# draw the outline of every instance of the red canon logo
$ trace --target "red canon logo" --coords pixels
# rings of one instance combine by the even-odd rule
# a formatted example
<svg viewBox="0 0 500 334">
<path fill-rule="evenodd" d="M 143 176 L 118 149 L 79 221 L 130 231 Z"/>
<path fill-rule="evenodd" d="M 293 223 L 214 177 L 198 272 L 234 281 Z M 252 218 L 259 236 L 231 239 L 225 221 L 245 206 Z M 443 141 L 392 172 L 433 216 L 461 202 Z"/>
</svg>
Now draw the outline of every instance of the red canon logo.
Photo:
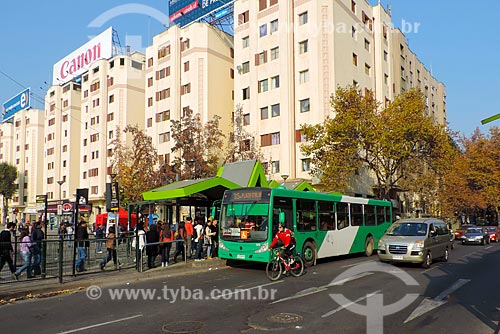
<svg viewBox="0 0 500 334">
<path fill-rule="evenodd" d="M 65 79 L 69 75 L 71 75 L 79 70 L 85 66 L 87 66 L 101 57 L 101 42 L 88 49 L 84 52 L 72 59 L 64 61 L 60 69 L 60 78 Z"/>
</svg>

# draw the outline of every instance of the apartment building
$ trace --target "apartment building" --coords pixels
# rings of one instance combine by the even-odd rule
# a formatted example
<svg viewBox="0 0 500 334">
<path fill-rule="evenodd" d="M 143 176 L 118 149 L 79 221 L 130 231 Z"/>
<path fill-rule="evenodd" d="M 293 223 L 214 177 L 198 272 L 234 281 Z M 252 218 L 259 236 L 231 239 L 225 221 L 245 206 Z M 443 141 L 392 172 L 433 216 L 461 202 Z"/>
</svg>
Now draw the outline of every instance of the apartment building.
<svg viewBox="0 0 500 334">
<path fill-rule="evenodd" d="M 17 168 L 18 174 L 17 184 L 19 189 L 12 199 L 9 205 L 11 211 L 9 215 L 11 219 L 15 219 L 28 221 L 36 219 L 36 207 L 35 202 L 36 196 L 42 188 L 43 154 L 43 146 L 42 144 L 44 136 L 44 111 L 36 109 L 29 109 L 17 112 L 12 119 L 12 122 L 7 122 L 0 125 L 0 161 L 9 163 Z"/>
<path fill-rule="evenodd" d="M 318 124 L 328 116 L 333 116 L 330 104 L 330 99 L 336 88 L 356 84 L 362 91 L 373 90 L 380 103 L 387 103 L 402 91 L 398 85 L 400 72 L 392 59 L 396 58 L 393 45 L 400 46 L 397 31 L 393 29 L 390 15 L 381 5 L 371 6 L 366 0 L 308 0 L 290 1 L 268 0 L 238 0 L 234 4 L 235 25 L 234 29 L 236 78 L 235 83 L 235 105 L 242 105 L 244 113 L 244 122 L 247 131 L 254 134 L 263 152 L 265 160 L 270 161 L 271 178 L 278 179 L 285 175 L 292 179 L 296 178 L 311 179 L 309 159 L 300 152 L 300 145 L 304 139 L 300 131 L 302 123 Z M 424 78 L 424 66 L 418 62 Z M 442 86 L 436 92 L 445 93 Z M 446 111 L 437 107 L 436 113 Z M 443 99 L 435 95 L 436 100 Z"/>
<path fill-rule="evenodd" d="M 79 152 L 76 159 L 79 166 L 79 175 L 75 178 L 79 188 L 89 188 L 89 202 L 92 206 L 94 215 L 105 211 L 105 197 L 106 183 L 111 181 L 110 177 L 111 169 L 112 142 L 115 138 L 117 130 L 121 131 L 120 138 L 129 145 L 133 142 L 131 136 L 122 132 L 127 125 L 137 125 L 140 129 L 144 129 L 144 66 L 145 58 L 143 53 L 135 52 L 130 55 L 119 55 L 112 58 L 99 60 L 93 63 L 87 72 L 82 75 L 81 117 L 79 123 Z"/>
<path fill-rule="evenodd" d="M 153 44 L 146 49 L 147 64 L 146 69 L 145 92 L 145 105 L 146 132 L 152 139 L 153 145 L 157 148 L 160 159 L 160 164 L 169 164 L 173 159 L 171 155 L 171 149 L 175 144 L 171 139 L 171 120 L 180 120 L 188 110 L 192 111 L 193 115 L 200 114 L 202 123 L 206 123 L 216 115 L 220 116 L 220 128 L 227 136 L 232 129 L 231 124 L 233 110 L 233 39 L 230 35 L 206 23 L 194 23 L 184 28 L 173 25 L 160 34 L 153 37 Z"/>
</svg>

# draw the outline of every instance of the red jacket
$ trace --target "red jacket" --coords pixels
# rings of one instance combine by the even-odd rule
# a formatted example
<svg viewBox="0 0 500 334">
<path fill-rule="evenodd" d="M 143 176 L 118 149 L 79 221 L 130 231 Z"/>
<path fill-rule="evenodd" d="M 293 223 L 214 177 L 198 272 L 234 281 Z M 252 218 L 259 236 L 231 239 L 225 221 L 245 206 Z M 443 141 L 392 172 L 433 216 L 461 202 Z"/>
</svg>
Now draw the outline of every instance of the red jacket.
<svg viewBox="0 0 500 334">
<path fill-rule="evenodd" d="M 286 228 L 282 231 L 284 232 L 279 232 L 279 230 L 273 239 L 270 247 L 271 248 L 273 248 L 276 243 L 280 240 L 282 241 L 284 247 L 288 247 L 290 243 L 292 238 L 292 234 L 290 230 Z"/>
</svg>

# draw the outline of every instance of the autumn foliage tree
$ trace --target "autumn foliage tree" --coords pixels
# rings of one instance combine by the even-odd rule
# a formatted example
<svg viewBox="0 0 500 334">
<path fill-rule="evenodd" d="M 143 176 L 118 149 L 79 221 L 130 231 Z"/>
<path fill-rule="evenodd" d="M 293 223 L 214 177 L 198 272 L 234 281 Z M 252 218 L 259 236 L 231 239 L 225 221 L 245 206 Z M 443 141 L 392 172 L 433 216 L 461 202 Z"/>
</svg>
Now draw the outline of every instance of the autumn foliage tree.
<svg viewBox="0 0 500 334">
<path fill-rule="evenodd" d="M 302 152 L 311 157 L 313 175 L 317 176 L 328 189 L 344 192 L 353 176 L 362 169 L 366 169 L 376 180 L 374 187 L 379 198 L 387 198 L 391 188 L 403 188 L 410 190 L 421 190 L 422 178 L 430 175 L 424 171 L 442 174 L 446 168 L 446 156 L 454 151 L 450 136 L 444 128 L 436 124 L 425 114 L 426 108 L 424 96 L 418 89 L 412 89 L 399 96 L 387 107 L 380 107 L 371 91 L 363 95 L 357 87 L 352 86 L 345 88 L 338 88 L 332 100 L 332 106 L 335 116 L 327 118 L 324 122 L 316 125 L 303 125 L 302 130 L 308 141 L 300 147 Z"/>
<path fill-rule="evenodd" d="M 166 170 L 179 175 L 180 179 L 213 177 L 215 175 L 220 164 L 223 154 L 223 143 L 224 135 L 219 128 L 220 116 L 215 116 L 203 125 L 199 114 L 195 114 L 189 109 L 180 120 L 171 120 L 171 137 L 175 144 L 171 150 L 174 157 L 170 166 L 165 166 Z"/>
<path fill-rule="evenodd" d="M 138 125 L 128 125 L 123 129 L 117 128 L 115 138 L 111 143 L 113 147 L 111 160 L 112 166 L 112 172 L 116 174 L 116 181 L 118 182 L 120 191 L 120 202 L 122 206 L 126 206 L 126 204 L 143 200 L 142 193 L 158 186 L 159 185 L 158 174 L 158 157 L 156 148 L 153 146 L 151 137 L 147 136 L 144 130 L 139 129 Z M 128 143 L 124 138 L 124 133 L 129 139 Z"/>
<path fill-rule="evenodd" d="M 2 222 L 6 224 L 6 218 L 8 207 L 8 200 L 11 199 L 17 190 L 17 187 L 15 183 L 18 173 L 16 167 L 6 162 L 2 162 L 0 165 L 0 195 L 2 195 L 3 205 L 2 218 Z"/>
</svg>

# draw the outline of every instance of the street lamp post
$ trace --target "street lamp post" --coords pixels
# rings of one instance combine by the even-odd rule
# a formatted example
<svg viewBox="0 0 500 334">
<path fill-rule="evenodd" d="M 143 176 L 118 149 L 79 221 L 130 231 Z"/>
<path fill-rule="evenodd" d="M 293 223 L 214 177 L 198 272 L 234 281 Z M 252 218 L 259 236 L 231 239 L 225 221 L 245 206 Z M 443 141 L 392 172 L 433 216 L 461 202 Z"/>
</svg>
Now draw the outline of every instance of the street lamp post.
<svg viewBox="0 0 500 334">
<path fill-rule="evenodd" d="M 196 174 L 192 172 L 194 166 L 195 171 L 196 173 L 195 162 L 196 164 L 196 159 L 192 158 L 190 160 L 186 160 L 187 165 L 188 163 L 190 174 L 190 179 L 194 179 L 193 178 L 193 174 Z M 195 175 L 194 175 L 195 178 L 197 176 Z"/>
<path fill-rule="evenodd" d="M 62 186 L 65 182 L 65 179 L 57 181 L 57 182 L 59 186 L 59 205 L 61 206 L 58 210 L 59 217 L 58 218 L 59 222 L 59 226 L 61 226 L 62 219 Z"/>
</svg>

